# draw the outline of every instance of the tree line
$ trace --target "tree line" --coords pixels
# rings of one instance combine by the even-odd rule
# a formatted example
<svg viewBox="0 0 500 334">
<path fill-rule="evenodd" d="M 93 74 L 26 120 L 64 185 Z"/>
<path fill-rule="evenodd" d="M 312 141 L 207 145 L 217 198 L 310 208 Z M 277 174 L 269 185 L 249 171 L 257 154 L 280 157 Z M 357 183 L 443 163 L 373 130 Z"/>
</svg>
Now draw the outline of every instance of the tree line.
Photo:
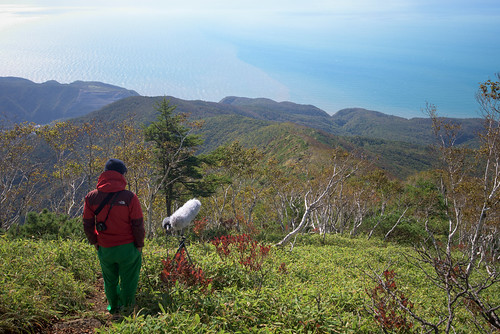
<svg viewBox="0 0 500 334">
<path fill-rule="evenodd" d="M 106 123 L 95 120 L 81 123 L 65 121 L 43 126 L 27 123 L 4 125 L 0 135 L 0 223 L 4 230 L 23 222 L 29 212 L 45 209 L 71 217 L 81 216 L 84 194 L 94 188 L 105 161 L 110 157 L 122 159 L 128 166 L 128 187 L 138 195 L 144 210 L 148 236 L 154 235 L 162 219 L 191 196 L 203 198 L 203 214 L 208 222 L 207 228 L 232 228 L 246 232 L 269 231 L 284 234 L 301 232 L 366 234 L 369 238 L 376 234 L 386 239 L 404 239 L 415 241 L 428 235 L 427 230 L 432 225 L 442 236 L 453 232 L 459 243 L 466 241 L 476 224 L 497 234 L 498 168 L 495 126 L 498 121 L 496 82 L 490 81 L 481 85 L 478 95 L 485 122 L 484 132 L 480 136 L 482 147 L 475 149 L 454 145 L 460 129 L 458 125 L 444 123 L 433 106 L 428 106 L 427 111 L 432 120 L 437 142 L 436 149 L 442 159 L 442 168 L 419 173 L 404 180 L 394 178 L 353 152 L 333 148 L 298 158 L 295 162 L 284 165 L 258 148 L 248 148 L 236 141 L 222 146 L 207 154 L 197 155 L 196 151 L 204 141 L 193 132 L 203 126 L 202 122 L 190 122 L 189 115 L 176 112 L 166 99 L 156 106 L 157 120 L 146 126 L 137 126 L 132 114 L 126 120 Z M 447 228 L 448 216 L 460 221 Z M 484 209 L 476 213 L 478 204 Z"/>
</svg>

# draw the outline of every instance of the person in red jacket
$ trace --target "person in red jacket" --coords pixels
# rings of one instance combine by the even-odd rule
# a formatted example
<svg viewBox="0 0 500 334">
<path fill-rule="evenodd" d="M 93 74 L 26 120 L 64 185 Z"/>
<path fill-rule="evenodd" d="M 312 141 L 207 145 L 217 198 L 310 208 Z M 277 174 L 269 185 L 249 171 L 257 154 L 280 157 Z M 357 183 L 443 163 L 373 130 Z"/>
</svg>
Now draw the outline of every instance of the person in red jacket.
<svg viewBox="0 0 500 334">
<path fill-rule="evenodd" d="M 86 195 L 84 204 L 83 219 L 84 230 L 88 240 L 97 249 L 104 280 L 105 293 L 108 301 L 108 311 L 113 314 L 118 314 L 122 307 L 134 306 L 142 259 L 142 252 L 145 234 L 142 210 L 137 196 L 132 192 L 125 189 L 127 183 L 125 177 L 127 169 L 124 163 L 117 159 L 111 159 L 106 163 L 104 171 L 99 177 L 96 189 L 91 191 Z M 107 196 L 108 200 L 96 217 L 94 213 Z M 104 222 L 105 228 L 96 228 L 96 222 Z"/>
</svg>

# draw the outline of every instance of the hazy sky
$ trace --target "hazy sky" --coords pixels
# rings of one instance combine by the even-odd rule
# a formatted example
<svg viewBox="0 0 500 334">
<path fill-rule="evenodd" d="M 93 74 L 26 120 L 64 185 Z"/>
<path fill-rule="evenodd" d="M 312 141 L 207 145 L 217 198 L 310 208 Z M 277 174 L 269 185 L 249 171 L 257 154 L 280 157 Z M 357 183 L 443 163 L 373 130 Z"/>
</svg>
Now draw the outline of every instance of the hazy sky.
<svg viewBox="0 0 500 334">
<path fill-rule="evenodd" d="M 346 107 L 362 107 L 407 117 L 422 116 L 421 109 L 427 102 L 434 103 L 443 114 L 456 117 L 475 117 L 477 109 L 474 96 L 478 83 L 493 77 L 500 69 L 500 0 L 339 0 L 254 0 L 250 1 L 220 0 L 154 0 L 128 1 L 70 0 L 26 1 L 0 0 L 0 71 L 0 76 L 22 76 L 35 81 L 55 79 L 61 82 L 80 80 L 96 80 L 121 85 L 145 95 L 173 95 L 180 98 L 216 101 L 228 95 L 271 98 L 315 105 L 331 113 Z M 162 54 L 166 50 L 155 47 L 157 40 L 165 40 L 179 51 L 160 57 L 146 52 Z M 101 64 L 86 64 L 81 55 L 84 46 L 98 58 L 105 59 Z M 153 67 L 143 65 L 134 72 L 132 56 L 150 63 L 165 60 L 169 64 Z M 55 71 L 69 64 L 74 68 L 61 75 Z M 129 49 L 118 45 L 120 33 L 125 36 L 121 43 L 130 45 Z M 100 55 L 92 46 L 109 49 Z M 53 52 L 51 59 L 45 59 L 42 52 Z M 140 20 L 135 17 L 151 17 L 150 23 Z M 141 74 L 148 78 L 147 82 L 138 83 Z M 115 51 L 116 60 L 107 58 Z M 71 51 L 61 50 L 66 43 Z M 112 29 L 102 21 L 113 23 Z M 75 69 L 86 65 L 85 71 Z M 140 47 L 146 53 L 137 54 Z M 156 78 L 157 71 L 164 74 Z"/>
</svg>

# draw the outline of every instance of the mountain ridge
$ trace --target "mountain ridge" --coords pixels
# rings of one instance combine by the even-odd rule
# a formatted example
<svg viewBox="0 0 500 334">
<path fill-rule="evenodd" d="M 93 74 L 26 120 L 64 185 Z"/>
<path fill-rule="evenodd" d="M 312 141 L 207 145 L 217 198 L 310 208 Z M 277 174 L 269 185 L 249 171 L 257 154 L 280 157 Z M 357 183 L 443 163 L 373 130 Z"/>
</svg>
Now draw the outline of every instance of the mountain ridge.
<svg viewBox="0 0 500 334">
<path fill-rule="evenodd" d="M 423 145 L 430 145 L 435 141 L 430 118 L 414 118 L 410 119 L 361 108 L 345 108 L 332 115 L 328 114 L 320 109 L 310 105 L 302 105 L 291 102 L 278 102 L 264 98 L 257 98 L 227 97 L 218 102 L 210 102 L 199 100 L 184 100 L 170 96 L 154 97 L 132 96 L 107 105 L 102 108 L 83 116 L 84 119 L 97 118 L 108 121 L 123 118 L 123 114 L 135 114 L 138 120 L 144 123 L 154 121 L 155 106 L 165 98 L 176 107 L 177 112 L 190 114 L 190 118 L 199 120 L 220 115 L 237 115 L 251 119 L 276 122 L 290 122 L 302 126 L 309 127 L 339 136 L 362 137 Z M 447 118 L 448 121 L 462 124 L 463 132 L 457 140 L 457 144 L 477 146 L 477 134 L 482 128 L 482 120 L 478 118 L 460 119 Z"/>
<path fill-rule="evenodd" d="M 372 138 L 381 138 L 389 140 L 401 141 L 413 143 L 429 144 L 433 143 L 435 139 L 432 130 L 432 121 L 429 117 L 425 118 L 419 118 L 417 117 L 409 119 L 397 116 L 385 114 L 380 112 L 361 108 L 345 108 L 331 116 L 331 121 L 341 128 L 341 135 L 362 136 Z M 482 129 L 483 123 L 482 119 L 478 118 L 441 118 L 449 122 L 456 123 L 462 125 L 462 131 L 457 140 L 456 144 L 473 145 L 477 145 L 477 133 Z"/>
<path fill-rule="evenodd" d="M 65 119 L 77 117 L 98 109 L 106 105 L 126 97 L 139 95 L 137 92 L 105 83 L 93 81 L 77 81 L 67 84 L 62 84 L 54 80 L 50 80 L 42 83 L 36 83 L 27 79 L 15 77 L 0 77 L 0 114 L 11 121 L 18 122 L 26 121 L 44 124 L 60 119 Z"/>
<path fill-rule="evenodd" d="M 252 113 L 244 108 L 197 100 L 193 101 L 188 101 L 166 96 L 162 97 L 140 97 L 127 98 L 113 103 L 78 119 L 81 123 L 96 120 L 100 123 L 120 121 L 132 115 L 136 122 L 146 125 L 155 120 L 157 113 L 154 107 L 164 99 L 168 100 L 171 106 L 176 106 L 175 113 L 189 113 L 192 120 L 203 120 L 204 124 L 196 133 L 202 136 L 204 143 L 197 153 L 207 153 L 218 147 L 238 140 L 244 147 L 257 147 L 275 158 L 282 163 L 299 163 L 309 157 L 320 154 L 328 154 L 328 148 L 340 147 L 351 152 L 358 151 L 379 167 L 386 170 L 389 174 L 400 178 L 404 178 L 418 171 L 432 168 L 435 161 L 426 144 L 393 141 L 377 138 L 368 138 L 360 136 L 343 136 L 311 126 L 302 125 L 292 121 L 285 121 L 281 122 L 267 119 L 256 110 Z"/>
<path fill-rule="evenodd" d="M 157 112 L 156 107 L 165 99 L 176 108 L 176 112 L 189 114 L 190 120 L 202 120 L 205 124 L 196 131 L 206 141 L 197 153 L 206 153 L 220 146 L 238 140 L 246 147 L 257 147 L 279 158 L 281 162 L 299 161 L 305 157 L 316 154 L 327 154 L 327 148 L 341 147 L 349 151 L 359 151 L 377 166 L 398 177 L 403 178 L 413 173 L 431 168 L 436 163 L 429 151 L 429 147 L 434 141 L 430 119 L 422 118 L 409 119 L 360 108 L 344 108 L 331 116 L 315 106 L 296 104 L 292 102 L 278 102 L 265 98 L 251 98 L 228 96 L 218 102 L 211 102 L 199 100 L 185 100 L 170 96 L 146 97 L 137 94 L 118 99 L 99 108 L 87 106 L 91 111 L 69 119 L 73 122 L 97 121 L 112 126 L 113 122 L 119 122 L 131 117 L 137 125 L 148 125 L 156 119 Z M 463 124 L 465 130 L 459 142 L 465 145 L 474 145 L 482 123 L 481 119 L 449 119 Z M 99 96 L 99 89 L 104 90 L 105 96 L 109 96 L 109 85 L 76 81 L 72 84 L 74 89 L 82 86 L 95 88 L 94 92 L 89 93 L 91 97 Z M 39 85 L 50 87 L 58 87 L 62 85 L 53 80 Z M 69 101 L 85 101 L 85 93 L 80 100 L 71 95 Z M 48 101 L 56 101 L 55 96 L 47 96 Z M 60 103 L 67 102 L 68 97 L 62 96 Z M 27 81 L 13 80 L 21 86 Z M 57 95 L 57 91 L 48 90 L 48 94 Z M 29 101 L 16 101 L 20 103 L 29 104 Z M 120 94 L 126 89 L 119 89 Z M 27 108 L 21 104 L 19 108 Z"/>
<path fill-rule="evenodd" d="M 185 100 L 171 96 L 155 97 L 144 97 L 134 91 L 100 82 L 90 81 L 76 81 L 70 84 L 61 84 L 54 80 L 38 84 L 27 79 L 14 77 L 0 77 L 0 115 L 13 119 L 18 122 L 27 121 L 43 124 L 56 120 L 82 117 L 102 109 L 99 117 L 103 117 L 106 112 L 110 114 L 108 118 L 119 117 L 117 109 L 135 114 L 138 119 L 144 122 L 151 121 L 155 103 L 165 97 L 178 107 L 178 111 L 191 114 L 193 118 L 200 119 L 217 115 L 234 114 L 254 119 L 278 122 L 289 122 L 342 136 L 360 136 L 428 145 L 434 141 L 430 118 L 413 118 L 409 119 L 363 108 L 344 108 L 331 115 L 312 105 L 295 103 L 287 101 L 279 102 L 266 98 L 253 98 L 228 96 L 217 102 L 197 100 Z M 462 119 L 448 118 L 447 120 L 462 124 L 463 133 L 456 143 L 471 145 L 477 145 L 477 134 L 483 124 L 480 118 L 470 118 Z"/>
</svg>

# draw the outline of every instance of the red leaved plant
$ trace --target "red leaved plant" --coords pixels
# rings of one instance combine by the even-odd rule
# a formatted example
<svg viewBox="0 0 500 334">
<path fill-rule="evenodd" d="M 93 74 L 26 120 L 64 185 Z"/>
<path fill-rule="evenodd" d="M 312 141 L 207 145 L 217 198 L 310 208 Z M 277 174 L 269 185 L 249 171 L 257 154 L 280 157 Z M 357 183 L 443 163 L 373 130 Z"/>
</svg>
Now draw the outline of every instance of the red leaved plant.
<svg viewBox="0 0 500 334">
<path fill-rule="evenodd" d="M 396 283 L 394 270 L 385 270 L 383 273 L 383 280 L 379 280 L 378 284 L 372 289 L 366 291 L 370 297 L 373 303 L 372 311 L 374 312 L 376 322 L 386 331 L 409 332 L 413 326 L 413 322 L 408 317 L 408 313 L 413 309 L 413 305 L 403 293 L 399 289 Z"/>
<path fill-rule="evenodd" d="M 223 236 L 215 239 L 211 242 L 216 248 L 217 253 L 222 260 L 234 259 L 245 268 L 251 271 L 258 271 L 262 269 L 262 265 L 265 259 L 269 254 L 271 246 L 265 246 L 252 239 L 249 235 L 243 234 L 242 235 L 232 236 L 234 235 Z"/>
<path fill-rule="evenodd" d="M 201 237 L 204 231 L 205 231 L 208 224 L 208 219 L 205 217 L 204 217 L 200 220 L 195 220 L 194 222 L 193 231 L 196 236 Z"/>
<path fill-rule="evenodd" d="M 177 253 L 173 259 L 168 258 L 166 259 L 162 259 L 163 267 L 160 276 L 161 280 L 169 287 L 174 285 L 177 281 L 187 286 L 200 286 L 205 290 L 211 282 L 211 279 L 205 277 L 205 275 L 202 269 L 191 263 L 185 255 L 185 251 L 183 249 Z"/>
</svg>

